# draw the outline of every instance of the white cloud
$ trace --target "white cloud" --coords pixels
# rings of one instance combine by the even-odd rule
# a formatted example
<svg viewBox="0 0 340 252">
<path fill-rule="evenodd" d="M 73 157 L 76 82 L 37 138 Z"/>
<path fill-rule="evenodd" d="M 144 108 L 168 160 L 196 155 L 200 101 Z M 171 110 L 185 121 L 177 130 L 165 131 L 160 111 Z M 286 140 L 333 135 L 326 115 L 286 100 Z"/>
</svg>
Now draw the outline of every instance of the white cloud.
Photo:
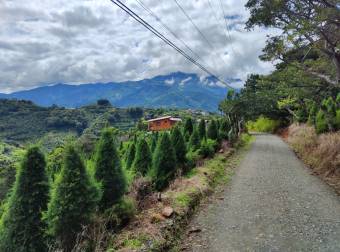
<svg viewBox="0 0 340 252">
<path fill-rule="evenodd" d="M 108 0 L 86 0 L 78 1 L 60 0 L 56 1 L 40 0 L 8 0 L 0 2 L 0 92 L 8 92 L 61 82 L 72 83 L 106 82 L 142 79 L 177 71 L 205 74 L 127 15 Z M 258 58 L 264 45 L 268 31 L 259 29 L 249 32 L 244 31 L 244 24 L 250 14 L 243 7 L 247 0 L 222 0 L 225 8 L 229 31 L 227 38 L 223 27 L 222 12 L 218 1 L 212 1 L 214 12 L 210 8 L 207 0 L 179 1 L 213 46 L 210 47 L 178 8 L 173 0 L 143 0 L 144 4 L 154 11 L 188 46 L 200 56 L 200 62 L 212 71 L 223 78 L 240 78 L 244 80 L 251 72 L 266 73 L 272 69 L 272 64 L 261 62 Z M 127 0 L 126 3 L 142 17 L 172 40 L 184 50 L 191 54 L 177 39 L 163 29 L 159 23 L 139 6 L 135 0 Z"/>
</svg>

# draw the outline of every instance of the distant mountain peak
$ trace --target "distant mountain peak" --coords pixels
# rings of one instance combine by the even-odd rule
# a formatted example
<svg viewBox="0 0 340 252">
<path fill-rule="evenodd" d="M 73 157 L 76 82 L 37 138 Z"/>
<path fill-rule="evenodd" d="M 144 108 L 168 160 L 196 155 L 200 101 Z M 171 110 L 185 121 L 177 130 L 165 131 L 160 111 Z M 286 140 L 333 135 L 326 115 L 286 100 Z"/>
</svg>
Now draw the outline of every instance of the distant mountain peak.
<svg viewBox="0 0 340 252">
<path fill-rule="evenodd" d="M 77 85 L 59 83 L 55 85 L 42 87 L 24 91 L 15 92 L 11 94 L 0 94 L 0 98 L 12 98 L 28 100 L 42 106 L 50 106 L 53 104 L 66 107 L 78 107 L 94 103 L 99 99 L 108 99 L 112 105 L 118 107 L 132 107 L 136 106 L 153 108 L 158 107 L 172 107 L 190 109 L 199 109 L 211 111 L 217 111 L 218 104 L 225 96 L 227 92 L 227 88 L 219 84 L 216 78 L 211 77 L 200 77 L 196 74 L 190 73 L 186 73 L 178 71 L 165 75 L 154 76 L 153 78 L 134 81 L 100 83 L 92 83 Z"/>
</svg>

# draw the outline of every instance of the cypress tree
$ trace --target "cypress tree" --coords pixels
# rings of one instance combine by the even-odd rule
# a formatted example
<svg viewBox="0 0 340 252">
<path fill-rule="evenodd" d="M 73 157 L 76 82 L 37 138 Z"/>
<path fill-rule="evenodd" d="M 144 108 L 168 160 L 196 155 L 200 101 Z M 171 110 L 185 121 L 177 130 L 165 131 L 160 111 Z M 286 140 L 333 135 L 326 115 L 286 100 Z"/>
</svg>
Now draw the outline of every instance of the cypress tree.
<svg viewBox="0 0 340 252">
<path fill-rule="evenodd" d="M 131 143 L 127 152 L 126 161 L 126 168 L 129 169 L 130 169 L 132 165 L 135 158 L 135 155 L 136 149 L 134 141 L 133 143 Z"/>
<path fill-rule="evenodd" d="M 97 181 L 101 183 L 102 189 L 102 197 L 100 201 L 100 206 L 102 210 L 106 209 L 110 207 L 121 199 L 125 192 L 126 186 L 126 182 L 124 174 L 122 170 L 121 165 L 120 159 L 115 145 L 114 139 L 114 135 L 112 129 L 104 129 L 102 133 L 101 137 L 97 146 L 95 161 L 95 177 Z"/>
<path fill-rule="evenodd" d="M 75 244 L 78 233 L 82 230 L 82 226 L 88 224 L 93 213 L 98 199 L 98 192 L 91 182 L 84 165 L 80 157 L 73 146 L 67 146 L 64 153 L 64 160 L 61 172 L 57 177 L 51 193 L 51 197 L 45 217 L 48 223 L 48 233 L 55 238 L 58 244 L 67 252 L 71 251 Z"/>
<path fill-rule="evenodd" d="M 209 125 L 208 127 L 207 136 L 207 137 L 211 139 L 216 140 L 218 139 L 218 130 L 217 125 L 215 120 L 212 120 Z"/>
<path fill-rule="evenodd" d="M 151 146 L 150 148 L 152 153 L 153 153 L 155 149 L 157 144 L 158 134 L 159 133 L 153 133 L 152 136 L 151 142 Z"/>
<path fill-rule="evenodd" d="M 37 146 L 29 148 L 24 157 L 18 172 L 11 197 L 9 199 L 8 205 L 2 217 L 0 229 L 0 251 L 9 252 L 28 252 L 47 251 L 47 247 L 44 238 L 44 232 L 45 226 L 42 220 L 42 212 L 46 210 L 49 190 L 48 183 L 48 178 L 45 171 L 46 163 L 43 155 Z"/>
<path fill-rule="evenodd" d="M 194 151 L 198 150 L 200 148 L 200 144 L 201 140 L 200 139 L 199 134 L 196 128 L 195 128 L 190 138 L 189 145 L 191 150 Z"/>
<path fill-rule="evenodd" d="M 199 136 L 201 140 L 204 140 L 206 137 L 206 127 L 205 120 L 203 119 L 201 119 L 198 127 Z"/>
<path fill-rule="evenodd" d="M 163 133 L 158 141 L 156 149 L 154 154 L 153 161 L 152 176 L 155 186 L 156 190 L 161 190 L 165 188 L 174 177 L 176 172 L 176 158 L 174 149 L 171 143 L 170 138 L 168 133 Z"/>
<path fill-rule="evenodd" d="M 192 133 L 194 128 L 192 119 L 190 117 L 186 119 L 184 127 L 184 135 L 188 135 L 190 137 Z"/>
<path fill-rule="evenodd" d="M 178 127 L 175 127 L 171 133 L 171 141 L 175 151 L 177 163 L 181 165 L 183 165 L 186 161 L 186 147 L 183 135 Z"/>
<path fill-rule="evenodd" d="M 135 159 L 132 166 L 134 171 L 142 175 L 142 176 L 146 175 L 150 168 L 152 164 L 152 157 L 149 146 L 148 145 L 144 138 L 140 138 L 137 144 L 136 153 Z"/>
<path fill-rule="evenodd" d="M 230 129 L 229 123 L 228 122 L 226 118 L 224 118 L 221 123 L 220 126 L 219 130 L 219 134 L 222 139 L 227 139 L 228 137 L 228 133 Z"/>
</svg>

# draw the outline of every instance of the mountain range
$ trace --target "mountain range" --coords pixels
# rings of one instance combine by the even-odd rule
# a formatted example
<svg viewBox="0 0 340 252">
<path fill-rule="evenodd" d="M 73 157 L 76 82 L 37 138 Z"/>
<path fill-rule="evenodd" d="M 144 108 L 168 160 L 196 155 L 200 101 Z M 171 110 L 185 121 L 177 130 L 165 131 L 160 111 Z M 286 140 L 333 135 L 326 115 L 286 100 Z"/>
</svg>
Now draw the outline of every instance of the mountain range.
<svg viewBox="0 0 340 252">
<path fill-rule="evenodd" d="M 201 78 L 197 75 L 180 72 L 176 72 L 167 75 L 157 76 L 152 78 L 135 81 L 100 83 L 93 83 L 77 85 L 64 84 L 62 83 L 54 85 L 35 88 L 30 90 L 20 91 L 8 94 L 0 94 L 0 98 L 11 99 L 11 98 L 29 100 L 40 106 L 47 106 L 56 105 L 71 108 L 75 108 L 94 103 L 99 99 L 108 99 L 114 107 L 136 107 L 155 108 L 162 107 L 190 109 L 200 109 L 208 111 L 217 111 L 219 102 L 224 98 L 229 89 L 219 84 L 217 80 L 212 77 Z M 228 82 L 238 82 L 241 80 L 233 79 Z"/>
</svg>

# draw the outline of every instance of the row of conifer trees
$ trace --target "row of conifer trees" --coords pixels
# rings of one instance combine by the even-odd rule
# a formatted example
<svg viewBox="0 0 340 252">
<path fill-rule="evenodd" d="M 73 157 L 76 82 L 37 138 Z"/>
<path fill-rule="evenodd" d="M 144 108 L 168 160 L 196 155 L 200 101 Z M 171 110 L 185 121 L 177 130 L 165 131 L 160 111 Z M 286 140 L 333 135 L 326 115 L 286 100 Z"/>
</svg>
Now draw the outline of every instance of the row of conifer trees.
<svg viewBox="0 0 340 252">
<path fill-rule="evenodd" d="M 8 252 L 13 251 L 48 251 L 51 245 L 67 252 L 72 250 L 79 233 L 85 225 L 89 224 L 94 214 L 101 214 L 120 202 L 127 190 L 127 181 L 121 160 L 121 153 L 116 147 L 116 141 L 113 129 L 104 129 L 98 142 L 93 160 L 93 171 L 86 168 L 82 156 L 74 144 L 68 144 L 63 151 L 63 159 L 61 168 L 54 180 L 50 179 L 46 172 L 46 163 L 44 155 L 36 146 L 30 147 L 25 154 L 18 170 L 15 183 L 4 208 L 0 225 L 0 251 Z M 189 166 L 190 153 L 200 152 L 204 156 L 204 148 L 209 148 L 208 142 L 216 148 L 217 142 L 223 138 L 230 138 L 236 133 L 227 121 L 211 121 L 207 128 L 203 119 L 197 127 L 189 117 L 182 127 L 175 127 L 170 133 L 152 134 L 149 140 L 145 133 L 135 138 L 124 155 L 124 162 L 127 169 L 131 169 L 138 176 L 147 176 L 153 181 L 155 190 L 163 190 L 175 176 L 178 170 Z"/>
</svg>

